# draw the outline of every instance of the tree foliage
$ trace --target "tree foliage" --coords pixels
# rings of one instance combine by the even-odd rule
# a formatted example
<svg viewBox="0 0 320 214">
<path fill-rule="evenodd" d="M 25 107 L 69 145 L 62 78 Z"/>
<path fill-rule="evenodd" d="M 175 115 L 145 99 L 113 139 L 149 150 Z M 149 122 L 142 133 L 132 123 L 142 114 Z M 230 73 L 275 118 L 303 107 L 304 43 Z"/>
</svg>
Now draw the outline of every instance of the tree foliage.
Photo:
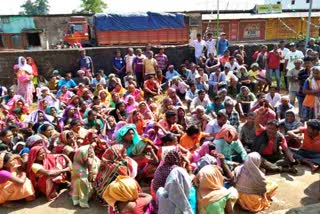
<svg viewBox="0 0 320 214">
<path fill-rule="evenodd" d="M 82 8 L 81 13 L 99 13 L 103 12 L 103 10 L 107 8 L 107 4 L 102 0 L 82 0 L 81 6 Z"/>
<path fill-rule="evenodd" d="M 29 0 L 25 0 L 27 1 L 20 7 L 24 10 L 19 14 L 30 15 L 45 15 L 49 13 L 49 4 L 48 0 L 37 0 L 33 1 Z"/>
</svg>

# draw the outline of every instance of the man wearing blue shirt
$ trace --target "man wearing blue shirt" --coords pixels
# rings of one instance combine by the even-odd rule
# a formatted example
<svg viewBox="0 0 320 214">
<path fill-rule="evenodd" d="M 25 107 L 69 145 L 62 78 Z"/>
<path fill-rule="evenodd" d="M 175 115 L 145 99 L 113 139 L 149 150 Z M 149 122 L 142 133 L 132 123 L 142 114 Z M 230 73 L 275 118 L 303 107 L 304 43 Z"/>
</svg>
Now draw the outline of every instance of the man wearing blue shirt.
<svg viewBox="0 0 320 214">
<path fill-rule="evenodd" d="M 72 75 L 71 77 L 71 73 L 67 73 L 64 79 L 59 80 L 58 85 L 59 90 L 61 87 L 65 85 L 68 89 L 72 89 L 76 87 L 78 85 L 74 82 L 75 81 L 71 79 Z"/>
<path fill-rule="evenodd" d="M 221 34 L 220 32 L 220 37 L 218 41 L 218 56 L 222 56 L 227 49 L 228 49 L 229 45 L 229 43 L 227 39 L 226 38 L 226 33 L 222 32 Z"/>
<path fill-rule="evenodd" d="M 167 80 L 168 81 L 172 80 L 174 77 L 179 76 L 181 75 L 174 69 L 174 65 L 169 65 L 168 67 L 168 71 L 166 71 L 166 73 L 165 77 Z"/>
</svg>

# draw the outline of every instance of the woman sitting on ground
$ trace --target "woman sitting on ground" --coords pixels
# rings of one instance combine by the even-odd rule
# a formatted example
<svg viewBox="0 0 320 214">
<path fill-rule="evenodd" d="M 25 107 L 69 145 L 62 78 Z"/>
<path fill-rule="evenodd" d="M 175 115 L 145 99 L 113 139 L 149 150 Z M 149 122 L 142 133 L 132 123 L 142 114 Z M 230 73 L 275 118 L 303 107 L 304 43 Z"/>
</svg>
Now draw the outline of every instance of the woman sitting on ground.
<svg viewBox="0 0 320 214">
<path fill-rule="evenodd" d="M 203 214 L 211 214 L 220 213 L 233 214 L 233 206 L 238 196 L 236 189 L 232 187 L 228 189 L 224 187 L 224 179 L 222 175 L 222 171 L 218 166 L 214 165 L 207 165 L 200 170 L 195 179 L 196 186 L 198 187 L 197 192 L 198 209 L 198 213 Z M 232 178 L 232 172 L 228 169 L 227 165 L 223 164 L 226 172 L 226 176 L 230 179 Z"/>
<path fill-rule="evenodd" d="M 61 187 L 61 184 L 67 184 L 67 174 L 71 169 L 71 161 L 67 156 L 63 155 L 50 154 L 45 147 L 41 146 L 34 146 L 30 151 L 29 155 L 29 159 L 27 167 L 27 172 L 28 176 L 32 182 L 34 188 L 46 196 L 48 201 L 54 200 L 58 195 L 59 187 Z"/>
<path fill-rule="evenodd" d="M 10 202 L 19 200 L 24 199 L 27 201 L 31 201 L 35 199 L 35 192 L 31 182 L 26 176 L 26 173 L 21 171 L 22 161 L 19 155 L 14 155 L 3 151 L 0 155 L 0 206 L 11 206 Z"/>
<path fill-rule="evenodd" d="M 239 193 L 239 198 L 238 203 L 242 208 L 251 212 L 259 212 L 266 209 L 271 205 L 272 197 L 275 193 L 275 191 L 278 187 L 276 184 L 266 180 L 265 174 L 259 169 L 262 160 L 260 154 L 256 152 L 251 152 L 248 156 L 246 160 L 243 165 L 235 168 L 235 186 Z"/>
<path fill-rule="evenodd" d="M 130 177 L 126 176 L 122 176 L 120 175 L 107 187 L 103 194 L 103 197 L 112 208 L 119 214 L 131 214 L 150 213 L 148 207 L 148 206 L 152 199 L 151 195 L 144 193 L 142 193 L 139 185 L 136 180 Z"/>
</svg>

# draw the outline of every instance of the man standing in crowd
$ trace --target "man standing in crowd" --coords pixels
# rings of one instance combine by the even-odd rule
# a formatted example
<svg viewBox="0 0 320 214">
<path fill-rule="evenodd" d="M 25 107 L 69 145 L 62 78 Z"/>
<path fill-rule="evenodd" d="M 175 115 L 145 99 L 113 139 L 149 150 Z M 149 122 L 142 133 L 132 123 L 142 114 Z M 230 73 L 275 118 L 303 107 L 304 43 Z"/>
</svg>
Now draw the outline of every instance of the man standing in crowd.
<svg viewBox="0 0 320 214">
<path fill-rule="evenodd" d="M 158 66 L 157 62 L 153 57 L 153 50 L 152 52 L 151 50 L 147 52 L 147 57 L 148 58 L 144 59 L 143 64 L 143 77 L 145 80 L 147 76 L 150 75 L 155 75 L 158 68 Z"/>
<path fill-rule="evenodd" d="M 227 39 L 226 38 L 227 34 L 226 36 L 226 33 L 222 32 L 220 34 L 220 38 L 218 40 L 218 56 L 222 56 L 228 48 L 229 47 L 229 43 Z"/>
<path fill-rule="evenodd" d="M 79 65 L 79 70 L 81 70 L 85 71 L 85 75 L 90 78 L 92 78 L 94 75 L 94 69 L 93 62 L 90 56 L 87 56 L 86 53 L 85 49 L 81 49 L 79 50 L 80 54 Z"/>
<path fill-rule="evenodd" d="M 192 41 L 190 45 L 192 47 L 195 49 L 195 60 L 197 64 L 199 59 L 203 54 L 204 48 L 206 47 L 206 43 L 202 38 L 202 36 L 199 32 L 197 35 L 197 39 Z"/>
<path fill-rule="evenodd" d="M 283 58 L 282 53 L 282 52 L 278 50 L 278 45 L 275 44 L 273 48 L 267 55 L 267 59 L 268 77 L 270 82 L 272 82 L 272 79 L 274 72 L 276 76 L 277 87 L 277 90 L 280 90 L 280 60 Z"/>
<path fill-rule="evenodd" d="M 133 48 L 128 48 L 128 52 L 126 56 L 125 54 L 124 61 L 125 59 L 126 69 L 126 73 L 130 72 L 131 73 L 133 74 L 133 61 L 135 57 Z"/>
<path fill-rule="evenodd" d="M 302 59 L 304 58 L 304 54 L 300 51 L 296 49 L 296 45 L 294 43 L 290 43 L 289 48 L 290 46 L 290 50 L 285 56 L 285 62 L 286 72 L 294 68 L 295 67 L 294 62 L 297 59 Z M 286 90 L 288 87 L 287 78 L 285 73 L 285 78 Z"/>
<path fill-rule="evenodd" d="M 208 58 L 211 53 L 214 57 L 215 56 L 217 55 L 216 50 L 216 41 L 217 40 L 213 39 L 213 35 L 210 31 L 207 35 L 206 46 L 207 52 L 207 56 Z"/>
<path fill-rule="evenodd" d="M 168 65 L 168 58 L 166 54 L 164 54 L 164 49 L 162 46 L 159 50 L 159 53 L 155 55 L 155 59 L 156 59 L 158 65 L 158 69 L 160 69 L 163 73 L 164 75 L 164 71 L 165 73 Z"/>
</svg>

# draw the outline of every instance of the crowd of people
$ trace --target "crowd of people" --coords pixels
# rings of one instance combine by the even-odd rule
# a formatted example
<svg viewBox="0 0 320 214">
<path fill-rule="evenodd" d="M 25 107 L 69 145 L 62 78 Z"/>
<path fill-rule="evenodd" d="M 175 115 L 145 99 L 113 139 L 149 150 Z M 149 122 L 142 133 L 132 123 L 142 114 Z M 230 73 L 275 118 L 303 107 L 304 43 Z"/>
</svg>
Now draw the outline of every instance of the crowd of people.
<svg viewBox="0 0 320 214">
<path fill-rule="evenodd" d="M 226 34 L 222 33 L 217 41 L 209 32 L 205 41 L 200 33 L 190 44 L 195 50 L 195 60 L 186 60 L 179 66 L 173 65 L 162 47 L 155 56 L 150 45 L 143 50 L 129 48 L 124 58 L 120 50 L 116 52 L 112 62 L 113 71 L 95 70 L 93 62 L 84 49 L 79 49 L 78 72 L 51 71 L 50 79 L 46 80 L 31 57 L 19 57 L 13 67 L 18 82 L 9 88 L 1 87 L 0 176 L 0 205 L 11 206 L 14 201 L 21 200 L 31 201 L 42 194 L 50 201 L 55 200 L 63 189 L 69 189 L 73 205 L 88 209 L 90 200 L 94 200 L 103 206 L 108 206 L 109 213 L 143 213 L 176 214 L 233 213 L 235 204 L 250 212 L 259 212 L 269 207 L 278 187 L 276 183 L 266 177 L 266 173 L 297 173 L 296 164 L 306 164 L 315 173 L 320 166 L 320 74 L 319 47 L 312 38 L 305 48 L 299 51 L 294 44 L 281 41 L 270 49 L 263 45 L 252 56 L 248 56 L 243 45 L 231 53 Z M 144 193 L 141 187 L 150 187 L 150 192 Z"/>
</svg>

